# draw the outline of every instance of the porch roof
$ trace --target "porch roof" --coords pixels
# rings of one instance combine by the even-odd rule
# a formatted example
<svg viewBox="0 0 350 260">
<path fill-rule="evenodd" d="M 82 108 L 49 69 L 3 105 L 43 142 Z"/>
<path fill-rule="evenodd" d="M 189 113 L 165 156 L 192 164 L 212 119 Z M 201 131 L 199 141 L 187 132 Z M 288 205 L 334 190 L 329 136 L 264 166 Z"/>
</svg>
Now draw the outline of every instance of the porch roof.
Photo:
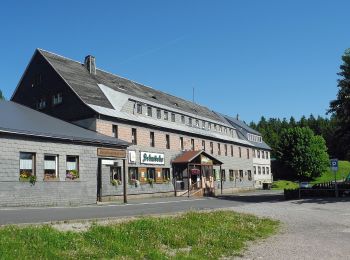
<svg viewBox="0 0 350 260">
<path fill-rule="evenodd" d="M 185 151 L 172 161 L 173 164 L 179 164 L 188 163 L 192 162 L 195 158 L 202 154 L 204 155 L 213 161 L 213 165 L 222 165 L 223 163 L 214 157 L 202 150 L 198 151 Z"/>
</svg>

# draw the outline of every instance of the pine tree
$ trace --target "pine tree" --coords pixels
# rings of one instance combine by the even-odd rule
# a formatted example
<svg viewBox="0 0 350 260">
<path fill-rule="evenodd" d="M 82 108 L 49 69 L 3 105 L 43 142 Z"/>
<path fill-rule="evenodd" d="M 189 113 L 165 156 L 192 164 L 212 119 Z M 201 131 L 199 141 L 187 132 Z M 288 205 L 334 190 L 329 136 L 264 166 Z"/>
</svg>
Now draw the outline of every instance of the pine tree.
<svg viewBox="0 0 350 260">
<path fill-rule="evenodd" d="M 338 89 L 337 98 L 330 102 L 330 108 L 328 112 L 333 114 L 335 121 L 337 125 L 337 129 L 335 133 L 338 141 L 338 149 L 337 153 L 341 159 L 350 159 L 350 49 L 347 49 L 342 57 L 343 64 L 339 67 L 341 71 L 337 74 L 341 77 L 338 81 Z"/>
</svg>

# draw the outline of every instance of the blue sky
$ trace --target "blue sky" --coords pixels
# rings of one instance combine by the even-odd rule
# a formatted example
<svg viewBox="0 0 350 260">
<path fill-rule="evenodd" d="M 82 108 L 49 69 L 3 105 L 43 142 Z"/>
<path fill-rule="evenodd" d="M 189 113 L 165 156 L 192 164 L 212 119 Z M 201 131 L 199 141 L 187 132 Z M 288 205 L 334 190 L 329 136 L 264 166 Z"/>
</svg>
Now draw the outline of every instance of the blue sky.
<svg viewBox="0 0 350 260">
<path fill-rule="evenodd" d="M 1 35 L 0 88 L 9 99 L 35 49 L 40 48 L 80 61 L 88 54 L 95 55 L 98 68 L 105 70 L 186 99 L 192 100 L 192 88 L 195 88 L 195 101 L 217 111 L 231 115 L 239 114 L 241 118 L 248 122 L 258 120 L 261 116 L 286 118 L 312 114 L 324 116 L 330 100 L 335 98 L 337 91 L 337 74 L 344 50 L 350 46 L 350 23 L 348 11 L 350 7 L 350 1 L 268 1 L 233 1 L 193 1 L 184 0 L 168 1 L 84 1 L 2 1 L 0 13 Z"/>
</svg>

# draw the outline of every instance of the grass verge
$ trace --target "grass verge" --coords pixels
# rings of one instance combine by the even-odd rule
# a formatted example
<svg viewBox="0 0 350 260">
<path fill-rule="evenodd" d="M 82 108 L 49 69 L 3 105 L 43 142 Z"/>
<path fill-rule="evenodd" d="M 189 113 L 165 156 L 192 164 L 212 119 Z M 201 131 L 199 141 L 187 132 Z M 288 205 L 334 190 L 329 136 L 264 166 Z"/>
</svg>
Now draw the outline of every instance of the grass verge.
<svg viewBox="0 0 350 260">
<path fill-rule="evenodd" d="M 274 181 L 272 185 L 272 190 L 276 190 L 293 189 L 297 188 L 300 186 L 296 183 L 291 181 L 283 180 L 277 180 L 279 181 Z"/>
<path fill-rule="evenodd" d="M 159 218 L 147 217 L 125 223 L 113 224 L 106 226 L 94 225 L 88 230 L 84 232 L 61 232 L 49 226 L 37 227 L 33 226 L 25 227 L 8 226 L 0 229 L 0 259 L 92 259 L 181 259 L 217 259 L 221 257 L 237 255 L 245 246 L 246 242 L 266 237 L 276 232 L 279 225 L 278 221 L 227 211 L 215 211 L 202 213 L 190 212 L 180 216 Z"/>
<path fill-rule="evenodd" d="M 350 162 L 348 161 L 339 161 L 338 164 L 339 169 L 336 175 L 337 179 L 337 180 L 341 181 L 345 178 L 347 177 L 347 176 L 350 172 Z M 319 177 L 312 181 L 311 183 L 313 184 L 318 183 L 322 183 L 327 182 L 334 181 L 334 173 L 329 169 Z"/>
</svg>

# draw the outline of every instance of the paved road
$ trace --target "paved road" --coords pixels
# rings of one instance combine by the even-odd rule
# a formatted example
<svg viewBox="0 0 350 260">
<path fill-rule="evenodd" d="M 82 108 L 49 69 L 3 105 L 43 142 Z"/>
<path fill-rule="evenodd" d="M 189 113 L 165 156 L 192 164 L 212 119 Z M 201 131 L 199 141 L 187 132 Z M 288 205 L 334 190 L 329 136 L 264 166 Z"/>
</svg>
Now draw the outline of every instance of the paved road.
<svg viewBox="0 0 350 260">
<path fill-rule="evenodd" d="M 78 207 L 72 207 L 26 208 L 6 208 L 0 209 L 0 225 L 12 224 L 50 222 L 72 220 L 94 219 L 103 218 L 110 218 L 156 214 L 172 213 L 191 210 L 215 209 L 232 207 L 249 203 L 255 203 L 263 201 L 267 201 L 282 200 L 280 192 L 268 191 L 262 192 L 250 192 L 252 193 L 233 196 L 230 200 L 223 198 L 189 198 L 179 197 L 136 200 L 132 201 L 128 204 L 119 204 L 97 205 Z"/>
</svg>

